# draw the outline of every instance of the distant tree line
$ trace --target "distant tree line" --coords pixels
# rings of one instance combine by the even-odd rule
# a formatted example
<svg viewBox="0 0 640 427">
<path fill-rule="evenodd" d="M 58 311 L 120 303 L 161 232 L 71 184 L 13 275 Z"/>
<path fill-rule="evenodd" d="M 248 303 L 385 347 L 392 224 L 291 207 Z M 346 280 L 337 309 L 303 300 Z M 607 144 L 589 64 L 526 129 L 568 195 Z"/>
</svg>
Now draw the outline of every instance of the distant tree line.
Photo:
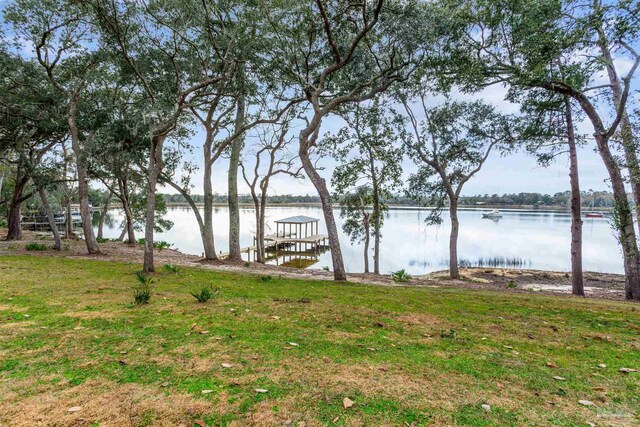
<svg viewBox="0 0 640 427">
<path fill-rule="evenodd" d="M 484 195 L 466 196 L 461 198 L 461 205 L 479 205 L 483 204 L 505 206 L 537 206 L 560 207 L 570 207 L 571 203 L 571 191 L 554 193 L 553 195 L 547 194 L 524 192 L 520 193 Z M 613 207 L 615 203 L 612 193 L 607 191 L 589 192 L 583 191 L 581 199 L 582 206 L 599 208 L 608 207 Z"/>
<path fill-rule="evenodd" d="M 534 192 L 477 195 L 471 196 L 461 196 L 459 204 L 464 207 L 484 205 L 501 206 L 521 206 L 570 207 L 571 201 L 571 191 L 557 192 L 553 195 Z M 612 193 L 607 191 L 583 191 L 581 201 L 584 208 L 609 208 L 614 206 L 614 199 Z M 313 195 L 300 195 L 282 194 L 268 196 L 268 204 L 309 204 L 320 203 L 320 197 Z M 418 206 L 416 199 L 408 195 L 397 194 L 388 196 L 386 200 L 387 205 L 412 206 Z M 162 194 L 162 197 L 167 204 L 174 204 L 187 203 L 185 198 L 180 194 Z M 214 193 L 213 202 L 217 204 L 227 204 L 227 195 Z M 252 204 L 253 200 L 251 194 L 241 194 L 238 196 L 240 204 Z M 93 190 L 90 195 L 94 206 L 99 206 L 104 198 L 97 195 L 98 191 Z M 203 203 L 205 196 L 198 194 L 190 195 L 197 204 Z"/>
<path fill-rule="evenodd" d="M 318 196 L 306 195 L 296 195 L 285 194 L 281 195 L 274 195 L 268 196 L 268 202 L 271 204 L 285 204 L 308 203 L 320 203 L 320 200 Z M 187 203 L 186 198 L 181 194 L 163 194 L 162 196 L 167 204 Z M 227 195 L 223 194 L 213 193 L 213 203 L 220 204 L 227 204 Z M 253 197 L 249 194 L 239 194 L 238 199 L 240 204 L 253 204 Z M 204 195 L 199 194 L 190 195 L 196 204 L 204 203 Z"/>
</svg>

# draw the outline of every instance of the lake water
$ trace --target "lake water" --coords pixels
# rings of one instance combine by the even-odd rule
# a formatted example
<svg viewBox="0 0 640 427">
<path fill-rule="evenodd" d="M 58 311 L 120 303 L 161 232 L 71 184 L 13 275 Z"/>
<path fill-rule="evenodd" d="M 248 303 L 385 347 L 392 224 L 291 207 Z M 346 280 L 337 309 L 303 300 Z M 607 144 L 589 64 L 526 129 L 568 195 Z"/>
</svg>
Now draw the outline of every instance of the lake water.
<svg viewBox="0 0 640 427">
<path fill-rule="evenodd" d="M 459 258 L 475 264 L 479 261 L 494 258 L 508 258 L 518 260 L 522 267 L 547 270 L 566 271 L 570 270 L 570 217 L 568 213 L 512 210 L 501 210 L 503 217 L 496 221 L 482 218 L 482 210 L 461 210 L 459 214 L 460 223 Z M 449 219 L 445 213 L 443 224 L 436 226 L 427 226 L 424 221 L 429 212 L 417 209 L 391 209 L 386 215 L 382 232 L 381 257 L 381 272 L 386 273 L 403 268 L 415 275 L 446 269 L 448 256 Z M 623 273 L 622 256 L 609 220 L 584 218 L 583 231 L 583 263 L 585 271 Z M 174 227 L 169 231 L 157 234 L 156 239 L 171 242 L 174 248 L 188 254 L 201 255 L 203 251 L 196 220 L 190 208 L 184 207 L 169 208 L 167 218 L 174 222 Z M 306 215 L 320 219 L 320 233 L 326 233 L 320 207 L 269 207 L 267 211 L 267 234 L 275 233 L 275 220 L 295 215 Z M 364 268 L 362 245 L 352 244 L 341 229 L 342 224 L 337 208 L 335 212 L 341 235 L 340 241 L 347 270 L 351 272 L 362 272 Z M 217 207 L 214 214 L 214 226 L 216 250 L 227 253 L 229 216 L 227 207 Z M 241 212 L 241 246 L 245 247 L 253 245 L 255 222 L 253 209 L 243 208 Z M 123 216 L 120 210 L 109 210 L 110 221 L 105 227 L 105 237 L 118 237 Z M 330 252 L 320 254 L 318 261 L 308 268 L 331 267 Z"/>
</svg>

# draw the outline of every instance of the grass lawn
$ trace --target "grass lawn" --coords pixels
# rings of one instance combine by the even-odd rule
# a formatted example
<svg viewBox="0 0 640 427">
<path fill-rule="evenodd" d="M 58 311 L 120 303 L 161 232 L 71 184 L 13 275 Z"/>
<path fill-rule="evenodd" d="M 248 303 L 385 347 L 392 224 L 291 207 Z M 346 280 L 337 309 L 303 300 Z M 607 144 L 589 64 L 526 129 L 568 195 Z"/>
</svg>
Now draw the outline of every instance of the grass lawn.
<svg viewBox="0 0 640 427">
<path fill-rule="evenodd" d="M 154 292 L 149 305 L 134 306 L 132 290 L 139 265 L 110 262 L 35 256 L 0 257 L 0 425 L 14 426 L 57 425 L 89 426 L 192 425 L 345 425 L 469 425 L 474 426 L 573 425 L 637 425 L 640 421 L 640 372 L 620 373 L 620 367 L 640 369 L 640 305 L 630 303 L 443 288 L 394 288 L 285 279 L 183 268 L 177 273 L 162 271 L 154 275 Z M 199 304 L 189 293 L 208 283 L 220 289 L 215 299 Z M 355 403 L 345 410 L 345 397 Z M 584 406 L 579 400 L 591 401 L 594 406 Z"/>
</svg>

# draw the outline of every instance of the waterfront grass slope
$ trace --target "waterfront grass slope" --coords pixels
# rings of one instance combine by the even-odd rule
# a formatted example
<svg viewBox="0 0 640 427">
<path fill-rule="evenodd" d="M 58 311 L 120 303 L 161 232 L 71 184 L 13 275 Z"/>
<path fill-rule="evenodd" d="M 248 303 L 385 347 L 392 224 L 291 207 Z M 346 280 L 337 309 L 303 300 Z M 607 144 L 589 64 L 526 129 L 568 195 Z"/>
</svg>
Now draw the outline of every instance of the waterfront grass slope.
<svg viewBox="0 0 640 427">
<path fill-rule="evenodd" d="M 0 258 L 0 405 L 0 424 L 13 426 L 56 425 L 300 425 L 469 425 L 473 426 L 572 425 L 637 425 L 640 402 L 640 373 L 619 370 L 640 368 L 640 311 L 637 304 L 600 300 L 449 288 L 399 288 L 303 280 L 183 267 L 154 274 L 150 304 L 135 306 L 133 295 L 139 264 L 34 256 L 4 256 Z M 217 291 L 207 303 L 198 303 L 191 293 L 211 284 Z M 345 409 L 345 397 L 355 404 Z"/>
</svg>

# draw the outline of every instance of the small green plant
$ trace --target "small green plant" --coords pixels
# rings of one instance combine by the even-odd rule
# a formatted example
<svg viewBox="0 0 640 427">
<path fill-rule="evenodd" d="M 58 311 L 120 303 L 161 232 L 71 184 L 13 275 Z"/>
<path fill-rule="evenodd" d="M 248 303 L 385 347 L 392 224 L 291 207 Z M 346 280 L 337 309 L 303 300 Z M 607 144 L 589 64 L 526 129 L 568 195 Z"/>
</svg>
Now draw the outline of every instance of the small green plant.
<svg viewBox="0 0 640 427">
<path fill-rule="evenodd" d="M 109 241 L 110 241 L 110 239 L 101 237 L 97 237 L 96 240 L 97 243 L 105 243 Z"/>
<path fill-rule="evenodd" d="M 154 248 L 159 250 L 168 249 L 172 246 L 172 244 L 168 242 L 164 241 L 155 241 L 153 247 L 154 245 Z"/>
<path fill-rule="evenodd" d="M 450 329 L 449 331 L 441 331 L 440 333 L 440 337 L 444 339 L 455 339 L 456 335 L 456 333 L 454 329 Z"/>
<path fill-rule="evenodd" d="M 260 280 L 263 282 L 268 282 L 272 280 L 272 276 L 268 275 L 270 276 L 261 276 Z"/>
<path fill-rule="evenodd" d="M 149 276 L 148 276 L 143 272 L 137 272 L 136 275 L 138 282 L 137 286 L 134 289 L 134 300 L 136 305 L 148 304 L 150 300 L 151 296 L 151 286 L 154 280 Z"/>
<path fill-rule="evenodd" d="M 392 278 L 394 282 L 398 283 L 407 282 L 411 280 L 411 276 L 403 269 L 402 269 L 395 272 L 392 272 Z"/>
<path fill-rule="evenodd" d="M 4 228 L 8 225 L 6 220 L 2 219 L 0 219 L 0 227 Z"/>
<path fill-rule="evenodd" d="M 218 289 L 216 288 L 214 289 L 211 284 L 202 286 L 198 292 L 191 292 L 191 295 L 200 303 L 204 303 L 211 299 L 214 295 L 218 293 Z"/>
<path fill-rule="evenodd" d="M 516 288 L 517 288 L 517 284 L 512 280 L 508 282 L 507 287 L 511 289 Z"/>
<path fill-rule="evenodd" d="M 31 251 L 43 251 L 47 249 L 47 246 L 43 244 L 35 242 L 31 242 L 26 245 L 26 250 Z"/>
<path fill-rule="evenodd" d="M 252 264 L 248 261 L 244 263 L 245 268 L 246 267 L 250 267 L 251 265 Z"/>
<path fill-rule="evenodd" d="M 164 269 L 169 272 L 177 274 L 179 270 L 180 269 L 176 266 L 172 264 L 164 264 Z"/>
<path fill-rule="evenodd" d="M 321 268 L 325 271 L 330 271 L 330 270 L 329 266 L 324 266 Z"/>
</svg>

